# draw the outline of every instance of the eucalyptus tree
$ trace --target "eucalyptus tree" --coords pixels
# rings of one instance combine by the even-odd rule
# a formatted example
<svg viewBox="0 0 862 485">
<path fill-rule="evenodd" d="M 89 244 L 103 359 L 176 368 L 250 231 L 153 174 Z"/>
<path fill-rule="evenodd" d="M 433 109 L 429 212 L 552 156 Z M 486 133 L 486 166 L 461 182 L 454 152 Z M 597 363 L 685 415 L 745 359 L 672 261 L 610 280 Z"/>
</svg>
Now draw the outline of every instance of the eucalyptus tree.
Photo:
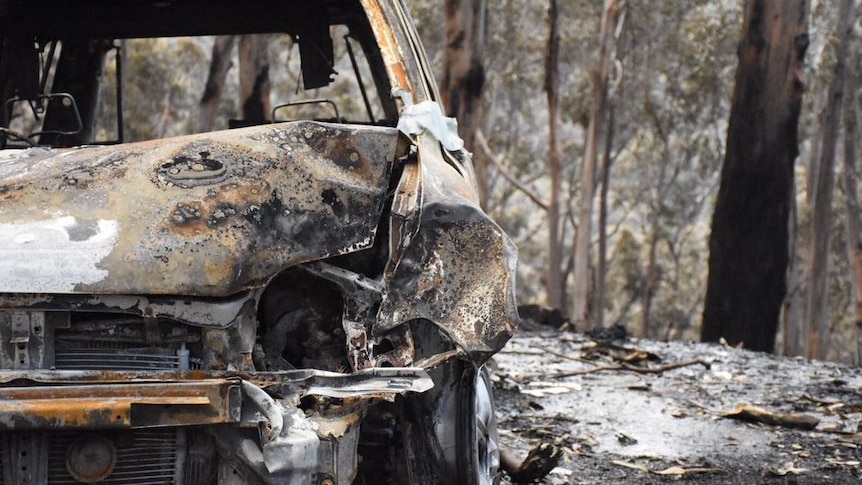
<svg viewBox="0 0 862 485">
<path fill-rule="evenodd" d="M 716 341 L 723 337 L 732 344 L 742 343 L 749 349 L 773 351 L 781 306 L 785 295 L 789 246 L 788 221 L 793 194 L 793 169 L 798 150 L 797 132 L 803 92 L 802 65 L 808 43 L 807 30 L 808 1 L 802 0 L 774 2 L 766 0 L 747 0 L 745 9 L 737 72 L 720 187 L 712 224 L 710 240 L 709 272 L 701 335 L 703 341 Z"/>
</svg>

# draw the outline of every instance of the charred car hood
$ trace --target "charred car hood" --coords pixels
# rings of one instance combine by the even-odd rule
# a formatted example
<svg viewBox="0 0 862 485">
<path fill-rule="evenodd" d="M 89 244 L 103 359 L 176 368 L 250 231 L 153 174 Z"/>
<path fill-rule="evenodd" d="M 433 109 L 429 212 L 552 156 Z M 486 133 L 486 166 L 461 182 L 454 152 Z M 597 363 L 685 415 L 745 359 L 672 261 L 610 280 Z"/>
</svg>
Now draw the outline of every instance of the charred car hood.
<svg viewBox="0 0 862 485">
<path fill-rule="evenodd" d="M 310 122 L 295 122 L 123 145 L 55 150 L 39 148 L 0 152 L 0 292 L 42 293 L 227 295 L 262 284 L 288 266 L 371 247 L 380 220 L 399 133 L 393 128 L 334 125 Z"/>
</svg>

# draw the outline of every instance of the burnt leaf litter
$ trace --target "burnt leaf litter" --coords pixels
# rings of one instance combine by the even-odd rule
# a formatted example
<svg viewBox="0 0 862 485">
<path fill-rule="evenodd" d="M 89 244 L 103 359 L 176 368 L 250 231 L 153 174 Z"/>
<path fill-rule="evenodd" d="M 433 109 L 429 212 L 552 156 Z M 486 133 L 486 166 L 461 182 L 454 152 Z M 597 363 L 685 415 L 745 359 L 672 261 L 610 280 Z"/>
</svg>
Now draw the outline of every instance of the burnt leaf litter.
<svg viewBox="0 0 862 485">
<path fill-rule="evenodd" d="M 504 483 L 589 484 L 655 484 L 681 481 L 710 484 L 862 484 L 862 370 L 843 364 L 780 357 L 714 344 L 636 340 L 614 331 L 589 336 L 542 327 L 522 328 L 491 363 L 501 442 L 506 456 L 544 458 L 527 473 L 522 470 L 504 478 Z"/>
</svg>

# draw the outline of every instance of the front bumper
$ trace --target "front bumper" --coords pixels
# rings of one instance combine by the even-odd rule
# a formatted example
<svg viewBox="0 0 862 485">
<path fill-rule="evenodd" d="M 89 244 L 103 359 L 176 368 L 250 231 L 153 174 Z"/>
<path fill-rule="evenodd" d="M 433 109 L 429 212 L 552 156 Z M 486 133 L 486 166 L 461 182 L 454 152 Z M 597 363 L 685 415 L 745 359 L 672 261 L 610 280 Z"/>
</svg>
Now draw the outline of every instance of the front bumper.
<svg viewBox="0 0 862 485">
<path fill-rule="evenodd" d="M 348 402 L 376 399 L 392 399 L 397 395 L 410 392 L 423 392 L 433 387 L 433 382 L 423 368 L 405 368 L 375 368 L 348 374 L 311 370 L 248 373 L 212 371 L 63 371 L 39 370 L 0 372 L 0 432 L 26 433 L 59 430 L 137 430 L 149 428 L 176 428 L 205 426 L 222 452 L 267 483 L 311 483 L 315 476 L 333 476 L 333 483 L 348 483 L 355 460 L 356 425 L 367 405 L 334 406 L 331 413 L 306 413 L 297 406 L 305 395 L 341 398 Z"/>
</svg>

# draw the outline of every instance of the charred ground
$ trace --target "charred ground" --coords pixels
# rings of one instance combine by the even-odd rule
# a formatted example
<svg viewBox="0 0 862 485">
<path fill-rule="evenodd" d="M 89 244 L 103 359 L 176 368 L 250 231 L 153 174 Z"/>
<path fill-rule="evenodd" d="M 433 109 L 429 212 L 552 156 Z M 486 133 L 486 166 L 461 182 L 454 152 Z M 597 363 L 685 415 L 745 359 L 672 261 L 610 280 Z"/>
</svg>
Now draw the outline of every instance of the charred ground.
<svg viewBox="0 0 862 485">
<path fill-rule="evenodd" d="M 597 342 L 581 334 L 521 330 L 501 354 L 495 355 L 495 389 L 502 445 L 521 457 L 540 443 L 552 443 L 564 451 L 559 466 L 541 481 L 548 484 L 661 483 L 683 480 L 692 483 L 750 484 L 754 483 L 797 484 L 858 484 L 862 478 L 862 375 L 859 369 L 833 363 L 784 358 L 717 345 L 624 340 Z M 768 412 L 759 420 L 786 419 L 784 425 L 771 425 L 727 417 L 742 404 Z"/>
</svg>

